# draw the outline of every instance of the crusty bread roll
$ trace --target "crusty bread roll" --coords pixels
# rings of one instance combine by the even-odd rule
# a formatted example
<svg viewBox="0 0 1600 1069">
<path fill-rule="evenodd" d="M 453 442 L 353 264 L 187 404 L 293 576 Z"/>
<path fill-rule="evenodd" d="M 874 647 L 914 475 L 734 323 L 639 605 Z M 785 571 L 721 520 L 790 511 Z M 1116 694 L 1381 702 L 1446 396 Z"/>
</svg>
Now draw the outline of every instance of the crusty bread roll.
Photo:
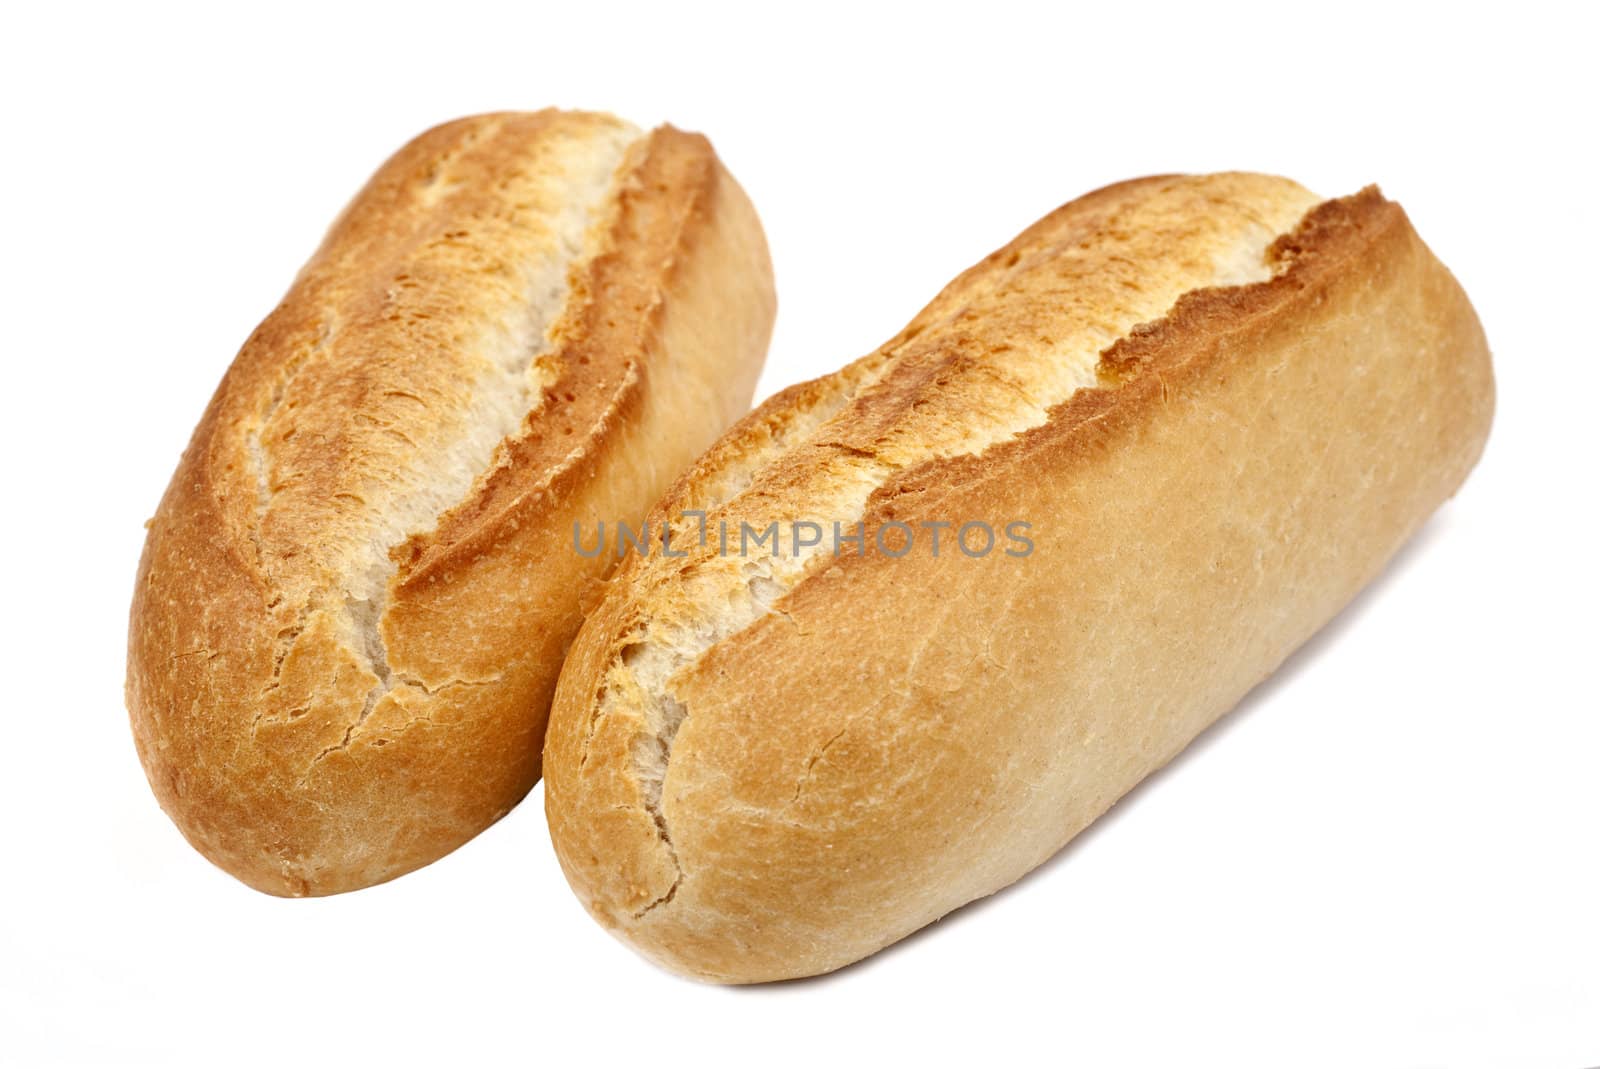
<svg viewBox="0 0 1600 1069">
<path fill-rule="evenodd" d="M 1103 189 L 1059 209 L 952 283 L 895 340 L 838 373 L 779 394 L 724 436 L 655 509 L 687 558 L 636 554 L 621 567 L 572 648 L 557 691 L 545 757 L 547 815 L 559 858 L 576 893 L 602 923 L 655 962 L 697 978 L 742 983 L 823 973 L 859 959 L 1035 868 L 1243 696 L 1341 608 L 1461 482 L 1483 448 L 1494 402 L 1488 351 L 1469 301 L 1394 205 L 1373 190 L 1325 203 L 1283 178 L 1227 174 L 1143 179 Z M 866 525 L 865 546 L 840 541 L 795 551 L 792 523 Z M 722 547 L 718 530 L 764 529 L 782 524 L 779 555 Z M 1004 530 L 1027 523 L 985 555 L 982 527 L 954 547 L 963 523 Z M 937 555 L 928 532 L 948 523 Z"/>
<path fill-rule="evenodd" d="M 572 524 L 640 517 L 674 477 L 748 405 L 775 311 L 765 239 L 751 205 L 702 137 L 664 127 L 646 134 L 611 116 L 547 111 L 472 117 L 429 130 L 389 159 L 342 215 L 284 299 L 241 349 L 205 413 L 150 527 L 132 605 L 127 699 L 139 752 L 159 801 L 198 850 L 249 885 L 279 895 L 324 895 L 380 882 L 439 858 L 506 813 L 536 782 L 547 709 L 564 651 L 579 623 L 582 589 L 612 562 L 570 552 Z"/>
</svg>

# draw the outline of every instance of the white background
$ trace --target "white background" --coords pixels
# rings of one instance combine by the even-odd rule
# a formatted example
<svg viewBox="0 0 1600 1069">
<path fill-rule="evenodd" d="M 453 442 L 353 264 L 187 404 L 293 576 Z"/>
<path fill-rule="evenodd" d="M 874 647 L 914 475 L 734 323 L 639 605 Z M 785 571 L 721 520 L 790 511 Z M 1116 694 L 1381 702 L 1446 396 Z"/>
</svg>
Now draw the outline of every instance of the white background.
<svg viewBox="0 0 1600 1069">
<path fill-rule="evenodd" d="M 5 705 L 0 747 L 0 1063 L 76 1059 L 194 1064 L 366 1062 L 720 1064 L 1038 1060 L 1088 1066 L 1590 1066 L 1600 1063 L 1600 705 L 1594 692 L 1596 272 L 1594 21 L 1590 9 L 1505 5 L 1480 18 L 1468 6 L 1226 10 L 1206 4 L 873 9 L 867 5 L 544 5 L 528 0 L 497 10 L 447 2 L 353 10 L 272 3 L 163 11 L 143 5 L 8 8 L 0 34 L 4 272 Z M 544 833 L 541 792 L 456 855 L 387 886 L 327 900 L 279 901 L 243 888 L 189 849 L 149 796 L 126 729 L 121 693 L 127 604 L 143 530 L 194 422 L 240 341 L 273 304 L 342 203 L 387 154 L 427 125 L 473 111 L 553 105 L 591 107 L 708 132 L 763 214 L 775 260 L 782 308 L 762 392 L 830 370 L 891 335 L 944 281 L 1056 204 L 1107 182 L 1151 172 L 1240 168 L 1283 172 L 1330 196 L 1379 180 L 1473 295 L 1495 350 L 1500 410 L 1483 464 L 1381 581 L 1237 711 L 1038 874 L 875 958 L 826 979 L 743 990 L 699 986 L 658 971 L 601 932 L 567 890 Z"/>
</svg>

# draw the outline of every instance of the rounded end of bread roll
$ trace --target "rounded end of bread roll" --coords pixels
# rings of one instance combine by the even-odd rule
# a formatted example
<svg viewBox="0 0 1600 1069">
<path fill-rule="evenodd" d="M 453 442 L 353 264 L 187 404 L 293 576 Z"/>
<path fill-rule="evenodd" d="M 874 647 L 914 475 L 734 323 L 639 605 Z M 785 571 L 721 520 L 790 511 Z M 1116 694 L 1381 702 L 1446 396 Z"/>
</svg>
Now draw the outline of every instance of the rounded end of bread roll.
<svg viewBox="0 0 1600 1069">
<path fill-rule="evenodd" d="M 172 554 L 158 534 L 140 577 L 159 576 L 149 593 L 184 586 L 205 599 L 204 618 L 176 620 L 146 597 L 137 598 L 127 691 L 133 735 L 149 781 L 162 807 L 194 847 L 216 865 L 257 890 L 284 897 L 326 896 L 381 883 L 437 860 L 504 815 L 537 781 L 541 685 L 547 691 L 555 663 L 526 663 L 482 686 L 399 686 L 387 689 L 348 632 L 342 613 L 324 612 L 297 619 L 262 608 L 271 595 L 252 589 L 248 577 L 195 547 Z M 203 645 L 171 658 L 167 635 L 204 634 Z"/>
<path fill-rule="evenodd" d="M 633 686 L 621 679 L 638 653 L 636 605 L 627 598 L 609 599 L 575 642 L 557 694 L 546 744 L 546 814 L 559 861 L 574 892 L 599 924 L 651 961 L 678 974 L 707 982 L 740 984 L 807 976 L 831 970 L 874 951 L 883 943 L 862 946 L 854 933 L 882 930 L 883 919 L 867 915 L 828 839 L 850 851 L 854 830 L 832 816 L 808 825 L 806 804 L 785 811 L 794 798 L 770 797 L 782 773 L 753 756 L 748 763 L 724 746 L 717 758 L 696 757 L 694 732 L 687 722 L 660 724 L 653 697 L 637 692 L 621 700 L 607 688 Z M 831 880 L 856 915 L 821 924 L 816 907 L 827 895 L 817 884 Z M 784 735 L 784 719 L 775 709 L 748 710 L 762 732 Z M 664 782 L 669 752 L 673 770 L 670 789 Z M 755 788 L 756 796 L 743 796 L 734 783 Z"/>
</svg>

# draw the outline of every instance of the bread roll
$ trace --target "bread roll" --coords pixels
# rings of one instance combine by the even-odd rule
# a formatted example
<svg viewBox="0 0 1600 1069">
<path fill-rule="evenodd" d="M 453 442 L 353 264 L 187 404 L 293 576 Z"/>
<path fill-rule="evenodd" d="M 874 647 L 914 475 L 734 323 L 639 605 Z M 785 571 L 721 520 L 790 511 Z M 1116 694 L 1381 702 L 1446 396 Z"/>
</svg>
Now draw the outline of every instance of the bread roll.
<svg viewBox="0 0 1600 1069">
<path fill-rule="evenodd" d="M 283 300 L 243 346 L 205 412 L 149 529 L 131 613 L 127 700 L 139 753 L 160 803 L 201 853 L 251 886 L 279 895 L 323 895 L 381 882 L 443 856 L 507 812 L 536 782 L 548 705 L 564 651 L 581 620 L 580 592 L 612 562 L 570 552 L 573 522 L 638 518 L 690 461 L 748 406 L 775 312 L 765 239 L 751 205 L 702 137 L 664 127 L 646 134 L 609 115 L 547 112 L 470 117 L 426 132 L 392 157 L 346 209 Z"/>
<path fill-rule="evenodd" d="M 895 340 L 838 373 L 779 394 L 726 434 L 656 508 L 688 557 L 636 554 L 619 570 L 573 646 L 557 690 L 546 752 L 546 809 L 558 856 L 577 895 L 603 924 L 655 962 L 702 980 L 753 982 L 823 973 L 859 959 L 1035 868 L 1240 699 L 1348 602 L 1463 479 L 1483 448 L 1494 402 L 1488 351 L 1469 301 L 1394 205 L 1373 190 L 1325 203 L 1291 181 L 1246 173 L 1130 181 L 1070 202 L 953 282 Z M 786 529 L 796 521 L 867 529 L 866 541 L 797 548 Z M 722 550 L 717 530 L 782 524 L 781 552 Z M 684 510 L 704 510 L 711 537 L 698 544 Z M 985 554 L 981 526 L 955 546 L 963 524 L 985 524 L 1001 540 Z M 937 554 L 926 525 L 949 523 Z"/>
</svg>

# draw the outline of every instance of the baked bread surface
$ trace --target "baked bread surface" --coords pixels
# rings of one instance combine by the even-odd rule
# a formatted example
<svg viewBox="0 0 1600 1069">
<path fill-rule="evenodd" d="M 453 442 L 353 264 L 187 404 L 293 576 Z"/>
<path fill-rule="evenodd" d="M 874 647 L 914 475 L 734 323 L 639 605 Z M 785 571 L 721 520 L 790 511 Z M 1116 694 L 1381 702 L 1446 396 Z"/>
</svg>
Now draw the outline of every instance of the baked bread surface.
<svg viewBox="0 0 1600 1069">
<path fill-rule="evenodd" d="M 1482 449 L 1493 408 L 1487 345 L 1467 298 L 1395 206 L 1374 189 L 1325 203 L 1283 178 L 1224 174 L 1149 178 L 1110 187 L 1065 205 L 954 281 L 893 341 L 839 373 L 780 393 L 723 436 L 656 509 L 656 522 L 705 509 L 709 523 L 908 523 L 920 533 L 903 557 L 866 547 L 723 557 L 714 538 L 684 559 L 635 555 L 623 564 L 574 644 L 557 690 L 546 748 L 546 814 L 567 879 L 595 918 L 654 961 L 697 978 L 741 983 L 818 974 L 851 963 L 1032 870 L 1229 708 L 1351 599 L 1464 478 Z M 996 529 L 1027 521 L 1031 554 L 952 552 L 954 527 L 978 520 Z M 920 524 L 952 523 L 936 556 Z"/>
<path fill-rule="evenodd" d="M 665 127 L 646 134 L 608 115 L 547 111 L 482 115 L 431 129 L 389 159 L 340 217 L 283 300 L 247 341 L 209 404 L 150 527 L 131 613 L 127 697 L 135 740 L 157 798 L 191 842 L 210 859 L 256 888 L 282 895 L 328 894 L 382 881 L 441 857 L 508 811 L 537 780 L 545 718 L 564 649 L 580 622 L 580 591 L 614 562 L 571 552 L 572 524 L 637 518 L 700 450 L 747 407 L 775 313 L 770 263 L 756 214 L 703 138 Z"/>
</svg>

